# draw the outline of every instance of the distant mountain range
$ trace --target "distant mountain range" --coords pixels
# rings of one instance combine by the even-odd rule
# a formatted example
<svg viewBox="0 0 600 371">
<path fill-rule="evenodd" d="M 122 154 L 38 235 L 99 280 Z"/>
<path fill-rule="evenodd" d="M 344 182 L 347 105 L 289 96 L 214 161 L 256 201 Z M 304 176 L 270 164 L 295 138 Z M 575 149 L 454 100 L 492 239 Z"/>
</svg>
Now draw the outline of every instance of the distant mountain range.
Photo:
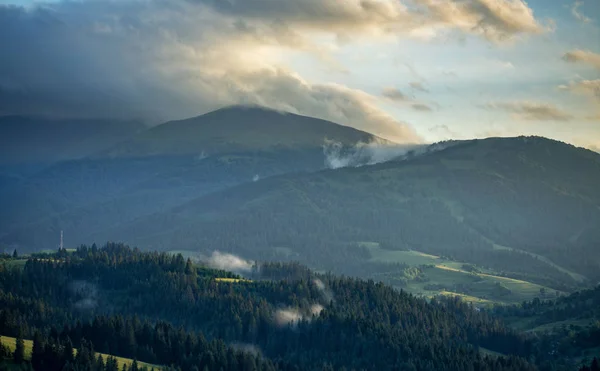
<svg viewBox="0 0 600 371">
<path fill-rule="evenodd" d="M 315 268 L 345 272 L 346 267 L 395 262 L 376 259 L 392 251 L 418 251 L 490 269 L 496 273 L 564 290 L 600 279 L 600 154 L 540 137 L 499 138 L 451 142 L 415 147 L 399 146 L 367 133 L 326 121 L 258 108 L 232 107 L 187 120 L 171 122 L 132 135 L 86 157 L 64 161 L 11 185 L 1 194 L 0 241 L 7 249 L 33 250 L 56 247 L 59 231 L 64 230 L 68 244 L 119 240 L 150 249 L 187 251 L 205 254 L 217 250 L 233 252 L 251 259 L 278 260 L 299 260 Z"/>
</svg>

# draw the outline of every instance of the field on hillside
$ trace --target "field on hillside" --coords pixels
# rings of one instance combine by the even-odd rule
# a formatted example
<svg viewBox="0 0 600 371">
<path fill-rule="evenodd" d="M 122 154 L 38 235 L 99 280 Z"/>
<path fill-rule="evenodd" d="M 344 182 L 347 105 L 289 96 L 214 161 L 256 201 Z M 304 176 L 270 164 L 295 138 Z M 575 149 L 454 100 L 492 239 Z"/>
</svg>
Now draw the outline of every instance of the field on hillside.
<svg viewBox="0 0 600 371">
<path fill-rule="evenodd" d="M 12 337 L 1 336 L 0 340 L 3 345 L 7 346 L 13 353 L 16 347 L 16 339 Z M 25 359 L 30 361 L 33 345 L 33 340 L 24 340 L 25 350 Z M 115 357 L 117 360 L 120 369 L 122 369 L 123 365 L 127 365 L 127 367 L 130 367 L 134 360 L 120 357 Z M 150 370 L 159 370 L 164 369 L 160 366 L 154 365 L 138 361 L 139 367 L 146 367 Z M 110 355 L 105 354 L 101 353 L 96 353 L 102 355 L 105 362 Z M 77 349 L 73 349 L 76 356 Z"/>
<path fill-rule="evenodd" d="M 500 276 L 493 271 L 461 262 L 448 260 L 441 257 L 412 250 L 404 251 L 396 251 L 381 249 L 378 244 L 364 242 L 360 244 L 368 248 L 372 256 L 371 261 L 381 263 L 402 263 L 412 266 L 421 268 L 424 277 L 417 280 L 409 281 L 404 289 L 417 295 L 431 297 L 439 294 L 459 296 L 468 302 L 491 307 L 494 303 L 503 304 L 513 304 L 531 300 L 537 297 L 544 298 L 554 297 L 563 293 L 544 286 L 529 282 Z M 466 271 L 467 267 L 472 267 L 475 271 Z"/>
</svg>

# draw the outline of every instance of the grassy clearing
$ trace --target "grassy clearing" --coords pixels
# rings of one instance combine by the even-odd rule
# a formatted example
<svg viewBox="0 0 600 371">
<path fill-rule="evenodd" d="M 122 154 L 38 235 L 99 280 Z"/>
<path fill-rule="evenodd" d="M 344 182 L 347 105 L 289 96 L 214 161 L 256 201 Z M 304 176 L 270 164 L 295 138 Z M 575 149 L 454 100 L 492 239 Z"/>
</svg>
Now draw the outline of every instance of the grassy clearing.
<svg viewBox="0 0 600 371">
<path fill-rule="evenodd" d="M 1 343 L 7 346 L 13 353 L 16 348 L 16 338 L 3 336 L 1 338 Z M 33 345 L 33 340 L 24 340 L 25 350 L 25 359 L 30 361 Z M 124 365 L 131 366 L 133 360 L 128 358 L 116 357 L 120 370 Z M 150 370 L 162 370 L 163 367 L 142 362 L 138 361 L 139 367 L 146 367 Z M 105 354 L 101 353 L 96 353 L 102 355 L 105 362 L 110 355 Z M 75 356 L 78 350 L 74 349 Z"/>
<path fill-rule="evenodd" d="M 23 268 L 25 265 L 27 261 L 27 259 L 17 259 L 15 260 L 11 259 L 9 260 L 4 260 L 3 263 L 10 267 L 16 267 Z"/>
<path fill-rule="evenodd" d="M 409 282 L 406 290 L 415 294 L 429 297 L 439 294 L 451 293 L 462 297 L 471 302 L 488 305 L 495 303 L 504 304 L 520 303 L 524 300 L 531 300 L 542 295 L 540 289 L 544 289 L 547 293 L 553 293 L 555 290 L 529 282 L 495 275 L 493 271 L 477 267 L 479 272 L 469 272 L 464 270 L 462 262 L 446 260 L 441 257 L 412 250 L 406 251 L 396 251 L 381 249 L 379 244 L 371 242 L 362 242 L 361 245 L 368 248 L 372 255 L 371 262 L 403 263 L 412 266 L 429 266 L 423 270 L 428 280 L 427 282 Z M 457 286 L 463 287 L 466 291 L 455 292 Z M 438 285 L 439 289 L 425 289 Z"/>
<path fill-rule="evenodd" d="M 582 320 L 571 320 L 559 321 L 546 324 L 534 327 L 528 330 L 528 332 L 551 332 L 557 328 L 560 328 L 564 326 L 568 327 L 572 325 L 574 326 L 585 327 L 593 324 L 594 320 L 590 319 L 586 319 Z"/>
<path fill-rule="evenodd" d="M 467 301 L 483 305 L 502 304 L 516 304 L 524 300 L 528 301 L 540 296 L 540 290 L 542 286 L 523 281 L 482 273 L 473 273 L 445 265 L 437 265 L 423 270 L 428 280 L 424 282 L 410 282 L 405 289 L 410 292 L 428 297 L 439 294 L 461 296 Z M 547 292 L 552 292 L 547 287 Z"/>
<path fill-rule="evenodd" d="M 482 355 L 494 357 L 500 357 L 504 356 L 504 354 L 497 352 L 485 348 L 481 348 L 480 346 L 479 350 Z"/>
<path fill-rule="evenodd" d="M 446 296 L 453 296 L 460 297 L 464 301 L 468 303 L 485 306 L 492 306 L 496 302 L 484 299 L 483 299 L 473 296 L 458 293 L 447 291 L 443 291 L 439 294 Z"/>
<path fill-rule="evenodd" d="M 252 281 L 247 279 L 225 278 L 215 278 L 215 281 L 220 282 L 234 283 L 245 282 L 252 282 Z"/>
<path fill-rule="evenodd" d="M 444 265 L 436 265 L 436 268 L 439 269 L 456 273 L 460 273 L 474 277 L 477 281 L 473 287 L 476 296 L 489 294 L 494 295 L 494 285 L 499 284 L 509 290 L 510 294 L 497 299 L 500 301 L 511 303 L 518 303 L 524 300 L 531 300 L 536 297 L 540 297 L 542 289 L 549 293 L 555 290 L 533 283 L 516 279 L 493 275 L 486 273 L 472 273 Z M 481 292 L 477 289 L 480 288 Z"/>
<path fill-rule="evenodd" d="M 419 252 L 414 250 L 402 251 L 397 251 L 381 249 L 377 243 L 369 242 L 361 242 L 360 245 L 369 249 L 372 256 L 371 261 L 375 262 L 398 263 L 404 263 L 408 265 L 415 266 L 422 265 L 437 264 L 441 261 L 443 261 L 440 257 Z"/>
</svg>

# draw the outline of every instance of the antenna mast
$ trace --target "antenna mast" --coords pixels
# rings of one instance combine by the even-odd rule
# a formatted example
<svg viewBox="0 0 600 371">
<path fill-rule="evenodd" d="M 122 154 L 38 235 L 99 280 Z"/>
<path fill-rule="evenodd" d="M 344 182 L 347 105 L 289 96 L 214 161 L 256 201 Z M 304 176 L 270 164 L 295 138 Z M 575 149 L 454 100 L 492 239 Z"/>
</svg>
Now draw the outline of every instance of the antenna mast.
<svg viewBox="0 0 600 371">
<path fill-rule="evenodd" d="M 63 242 L 63 230 L 61 230 L 60 237 L 60 245 L 59 250 L 63 250 L 64 247 Z"/>
</svg>

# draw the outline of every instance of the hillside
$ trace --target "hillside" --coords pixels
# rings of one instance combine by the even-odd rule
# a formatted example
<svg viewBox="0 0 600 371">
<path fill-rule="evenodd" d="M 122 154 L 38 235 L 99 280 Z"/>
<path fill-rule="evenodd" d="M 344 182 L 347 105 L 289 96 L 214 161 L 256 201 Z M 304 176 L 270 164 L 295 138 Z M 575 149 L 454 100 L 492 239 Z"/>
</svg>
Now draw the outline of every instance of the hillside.
<svg viewBox="0 0 600 371">
<path fill-rule="evenodd" d="M 21 169 L 30 165 L 47 165 L 61 161 L 79 159 L 113 146 L 144 130 L 144 125 L 135 121 L 126 121 L 90 119 L 49 119 L 20 116 L 0 116 L 0 166 L 9 166 L 15 170 Z"/>
<path fill-rule="evenodd" d="M 564 359 L 568 358 L 582 361 L 600 355 L 600 285 L 592 289 L 580 291 L 568 296 L 553 300 L 525 302 L 517 306 L 496 307 L 493 311 L 494 315 L 502 318 L 513 327 L 518 330 L 544 337 L 545 341 L 540 344 L 546 353 L 552 353 L 556 359 Z"/>
<path fill-rule="evenodd" d="M 113 148 L 79 160 L 65 161 L 5 187 L 0 195 L 0 244 L 9 249 L 17 248 L 24 252 L 56 247 L 56 239 L 61 230 L 65 230 L 69 242 L 75 244 L 89 241 L 91 236 L 153 213 L 179 205 L 203 195 L 243 183 L 249 183 L 262 178 L 285 173 L 318 171 L 326 167 L 323 146 L 326 140 L 334 141 L 340 154 L 352 149 L 359 142 L 383 141 L 367 133 L 321 120 L 257 108 L 230 107 L 192 119 L 163 124 L 145 131 Z"/>
<path fill-rule="evenodd" d="M 410 250 L 437 255 L 477 265 L 513 279 L 531 281 L 560 290 L 569 290 L 587 280 L 598 281 L 600 201 L 600 154 L 543 138 L 521 137 L 470 141 L 408 160 L 391 162 L 367 167 L 332 170 L 309 174 L 285 175 L 229 189 L 96 235 L 98 241 L 110 237 L 162 250 L 176 249 L 206 252 L 213 250 L 233 251 L 248 258 L 269 259 L 298 259 L 316 268 L 344 271 L 346 265 L 353 266 L 376 259 L 381 253 Z"/>
<path fill-rule="evenodd" d="M 165 123 L 144 132 L 127 141 L 99 154 L 98 157 L 139 157 L 163 155 L 177 155 L 204 154 L 208 156 L 225 153 L 263 151 L 321 149 L 326 138 L 348 145 L 353 145 L 359 142 L 386 141 L 371 134 L 324 120 L 258 107 L 233 106 L 214 111 L 198 117 Z"/>
<path fill-rule="evenodd" d="M 96 351 L 156 364 L 172 365 L 183 370 L 207 369 L 240 370 L 321 370 L 364 369 L 463 370 L 473 366 L 473 370 L 535 370 L 534 366 L 525 359 L 544 360 L 544 355 L 536 353 L 533 342 L 458 300 L 438 300 L 429 302 L 381 284 L 329 275 L 318 275 L 297 264 L 263 263 L 250 280 L 220 279 L 237 277 L 231 274 L 195 264 L 179 255 L 146 253 L 117 244 L 108 244 L 103 248 L 83 246 L 72 253 L 63 252 L 31 259 L 21 269 L 0 265 L 0 327 L 7 336 L 21 336 L 61 347 L 92 348 Z M 479 346 L 499 355 L 484 356 Z M 63 355 L 57 354 L 57 363 L 65 362 Z M 45 358 L 53 347 L 44 347 Z M 561 370 L 555 362 L 553 370 Z"/>
<path fill-rule="evenodd" d="M 12 337 L 3 336 L 2 337 L 0 333 L 0 344 L 6 346 L 12 352 L 14 352 L 16 347 L 16 338 Z M 127 368 L 131 367 L 134 360 L 127 358 L 115 357 L 119 369 Z M 25 350 L 25 360 L 31 360 L 31 354 L 33 346 L 33 340 L 24 340 Z M 160 370 L 163 368 L 161 366 L 153 365 L 146 363 L 142 362 L 138 362 L 139 367 L 141 368 L 145 367 L 148 370 Z M 107 354 L 99 353 L 105 362 L 112 356 Z M 74 355 L 77 356 L 77 349 L 74 349 Z"/>
</svg>

